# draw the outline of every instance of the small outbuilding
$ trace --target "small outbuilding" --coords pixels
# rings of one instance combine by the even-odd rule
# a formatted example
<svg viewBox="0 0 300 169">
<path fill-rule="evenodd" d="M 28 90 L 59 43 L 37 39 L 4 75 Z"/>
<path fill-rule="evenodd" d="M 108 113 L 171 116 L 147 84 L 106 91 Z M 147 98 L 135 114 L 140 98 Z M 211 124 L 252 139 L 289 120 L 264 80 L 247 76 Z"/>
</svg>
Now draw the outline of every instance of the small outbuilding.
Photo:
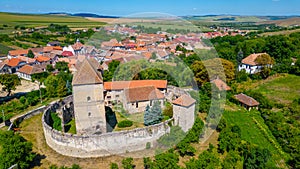
<svg viewBox="0 0 300 169">
<path fill-rule="evenodd" d="M 253 98 L 242 93 L 241 94 L 235 95 L 235 98 L 240 102 L 241 106 L 245 107 L 248 111 L 249 111 L 254 108 L 254 109 L 258 109 L 259 103 L 259 102 L 254 99 Z"/>
</svg>

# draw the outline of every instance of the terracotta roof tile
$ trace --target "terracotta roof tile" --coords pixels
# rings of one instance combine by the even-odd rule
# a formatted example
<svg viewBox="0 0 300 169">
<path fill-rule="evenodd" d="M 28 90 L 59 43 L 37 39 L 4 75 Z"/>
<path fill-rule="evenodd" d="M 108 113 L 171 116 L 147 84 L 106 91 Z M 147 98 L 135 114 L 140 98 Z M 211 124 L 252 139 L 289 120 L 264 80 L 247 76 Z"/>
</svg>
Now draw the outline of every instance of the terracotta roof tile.
<svg viewBox="0 0 300 169">
<path fill-rule="evenodd" d="M 220 79 L 216 79 L 212 81 L 210 81 L 216 85 L 216 86 L 220 91 L 224 90 L 229 91 L 227 90 L 231 90 L 231 89 L 225 82 Z"/>
<path fill-rule="evenodd" d="M 195 103 L 196 101 L 196 100 L 185 94 L 181 96 L 172 102 L 174 104 L 181 106 L 188 107 Z"/>
<path fill-rule="evenodd" d="M 40 55 L 35 59 L 39 62 L 45 62 L 50 61 L 50 58 L 45 56 Z"/>
<path fill-rule="evenodd" d="M 28 65 L 25 65 L 19 69 L 18 72 L 24 73 L 30 75 L 37 73 L 39 73 L 44 72 L 42 67 L 41 67 L 37 65 L 32 66 Z"/>
<path fill-rule="evenodd" d="M 23 55 L 27 55 L 28 54 L 28 50 L 26 49 L 27 50 L 23 49 L 19 49 L 21 50 L 13 50 L 9 51 L 9 55 L 14 56 Z"/>
<path fill-rule="evenodd" d="M 17 58 L 13 58 L 9 60 L 7 64 L 8 66 L 13 67 L 17 66 L 20 62 L 23 62 L 19 59 Z"/>
<path fill-rule="evenodd" d="M 46 46 L 44 47 L 43 48 L 43 52 L 51 52 L 52 51 L 54 47 L 52 46 Z"/>
<path fill-rule="evenodd" d="M 164 97 L 164 95 L 157 89 L 153 86 L 143 86 L 145 87 L 129 88 L 124 90 L 124 92 L 126 99 L 127 103 L 130 102 L 143 101 L 152 100 L 163 99 Z"/>
<path fill-rule="evenodd" d="M 248 106 L 252 107 L 253 106 L 258 106 L 259 104 L 259 102 L 258 102 L 254 99 L 253 98 L 246 95 L 242 93 L 241 94 L 235 95 L 235 98 L 240 102 L 247 105 Z"/>
<path fill-rule="evenodd" d="M 167 88 L 167 80 L 135 80 L 131 81 L 120 81 L 108 82 L 104 82 L 104 89 L 107 90 L 123 90 L 127 88 L 132 88 L 148 86 L 153 86 L 157 88 Z"/>
<path fill-rule="evenodd" d="M 248 56 L 242 60 L 242 63 L 249 65 L 253 65 L 251 66 L 257 65 L 257 63 L 255 61 L 257 57 L 263 54 L 267 54 L 265 53 L 257 53 L 255 54 L 255 53 Z"/>
<path fill-rule="evenodd" d="M 70 51 L 63 51 L 61 55 L 63 56 L 67 56 L 67 57 L 75 55 Z"/>
</svg>

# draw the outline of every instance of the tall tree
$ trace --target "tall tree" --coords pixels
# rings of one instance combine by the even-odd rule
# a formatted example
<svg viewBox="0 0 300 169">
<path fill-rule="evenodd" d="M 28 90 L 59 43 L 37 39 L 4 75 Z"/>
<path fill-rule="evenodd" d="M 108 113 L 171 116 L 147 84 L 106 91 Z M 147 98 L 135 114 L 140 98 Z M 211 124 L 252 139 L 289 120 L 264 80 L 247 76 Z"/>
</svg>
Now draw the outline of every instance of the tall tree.
<svg viewBox="0 0 300 169">
<path fill-rule="evenodd" d="M 144 123 L 146 126 L 156 124 L 160 122 L 163 118 L 162 114 L 161 105 L 160 101 L 152 101 L 154 102 L 152 107 L 150 109 L 149 105 L 147 105 L 144 116 Z"/>
<path fill-rule="evenodd" d="M 2 90 L 6 91 L 8 92 L 7 96 L 9 96 L 11 93 L 11 91 L 16 89 L 16 86 L 21 85 L 21 81 L 20 80 L 16 74 L 2 74 L 4 75 L 0 75 L 0 83 L 2 86 Z"/>
<path fill-rule="evenodd" d="M 33 50 L 29 50 L 27 54 L 27 57 L 32 58 L 36 57 L 35 56 L 33 52 L 31 51 Z"/>
<path fill-rule="evenodd" d="M 10 131 L 0 131 L 0 149 L 1 147 L 0 156 L 0 168 L 8 168 L 13 165 L 16 164 L 18 165 L 18 168 L 22 169 L 29 168 L 30 164 L 33 160 L 35 156 L 35 155 L 32 151 L 32 143 L 28 142 L 22 137 L 21 136 Z"/>
</svg>

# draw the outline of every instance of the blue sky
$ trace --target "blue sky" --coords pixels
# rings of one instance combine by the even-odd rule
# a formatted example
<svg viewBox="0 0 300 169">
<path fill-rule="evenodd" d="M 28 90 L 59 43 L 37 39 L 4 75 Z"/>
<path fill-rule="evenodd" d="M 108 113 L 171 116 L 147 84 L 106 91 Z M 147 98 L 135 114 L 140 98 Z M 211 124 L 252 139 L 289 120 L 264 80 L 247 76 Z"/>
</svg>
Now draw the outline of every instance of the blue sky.
<svg viewBox="0 0 300 169">
<path fill-rule="evenodd" d="M 103 0 L 105 1 L 97 0 L 62 0 L 58 1 L 54 0 L 0 0 L 0 11 L 5 12 L 39 13 L 58 12 L 63 12 L 74 13 L 83 12 L 94 13 L 104 15 L 124 16 L 136 13 L 147 12 L 161 12 L 179 16 L 188 15 L 226 14 L 247 15 L 300 15 L 300 0 L 146 0 Z"/>
</svg>

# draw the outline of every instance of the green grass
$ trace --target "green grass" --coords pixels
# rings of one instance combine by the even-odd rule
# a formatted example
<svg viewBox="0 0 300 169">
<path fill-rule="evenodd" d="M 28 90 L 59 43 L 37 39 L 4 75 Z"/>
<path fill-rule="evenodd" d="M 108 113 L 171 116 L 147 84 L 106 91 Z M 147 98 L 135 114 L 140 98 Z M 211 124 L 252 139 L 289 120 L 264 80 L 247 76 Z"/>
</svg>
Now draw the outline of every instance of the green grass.
<svg viewBox="0 0 300 169">
<path fill-rule="evenodd" d="M 281 103 L 287 103 L 287 104 L 291 103 L 294 99 L 299 98 L 300 94 L 300 76 L 292 75 L 287 74 L 287 75 L 276 78 L 259 85 L 253 89 L 253 90 L 257 91 L 261 93 L 269 99 L 274 102 Z"/>
<path fill-rule="evenodd" d="M 242 139 L 258 146 L 262 148 L 266 148 L 270 151 L 272 155 L 272 159 L 271 162 L 275 162 L 273 163 L 281 166 L 284 165 L 281 160 L 284 160 L 288 158 L 286 154 L 284 153 L 274 137 L 268 127 L 264 124 L 264 120 L 261 117 L 258 111 L 252 111 L 248 112 L 242 108 L 241 107 L 239 111 L 226 111 L 224 112 L 224 116 L 227 121 L 228 124 L 240 126 L 241 130 Z"/>
<path fill-rule="evenodd" d="M 67 132 L 72 134 L 76 134 L 76 128 L 75 119 L 73 118 L 65 127 L 69 128 Z"/>
<path fill-rule="evenodd" d="M 1 44 L 0 45 L 0 56 L 6 56 L 8 52 L 9 51 L 13 49 L 5 45 Z"/>
</svg>

